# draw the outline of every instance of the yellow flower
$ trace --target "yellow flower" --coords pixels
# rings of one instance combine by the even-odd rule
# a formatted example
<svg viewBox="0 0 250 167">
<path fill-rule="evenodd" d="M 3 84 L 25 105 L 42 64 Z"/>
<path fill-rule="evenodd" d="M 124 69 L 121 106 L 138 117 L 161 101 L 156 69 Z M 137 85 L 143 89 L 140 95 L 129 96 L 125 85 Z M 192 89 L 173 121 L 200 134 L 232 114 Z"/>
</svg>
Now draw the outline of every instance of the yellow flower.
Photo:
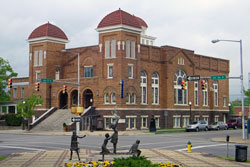
<svg viewBox="0 0 250 167">
<path fill-rule="evenodd" d="M 71 163 L 67 163 L 66 162 L 65 167 L 72 167 L 72 163 L 70 162 Z"/>
</svg>

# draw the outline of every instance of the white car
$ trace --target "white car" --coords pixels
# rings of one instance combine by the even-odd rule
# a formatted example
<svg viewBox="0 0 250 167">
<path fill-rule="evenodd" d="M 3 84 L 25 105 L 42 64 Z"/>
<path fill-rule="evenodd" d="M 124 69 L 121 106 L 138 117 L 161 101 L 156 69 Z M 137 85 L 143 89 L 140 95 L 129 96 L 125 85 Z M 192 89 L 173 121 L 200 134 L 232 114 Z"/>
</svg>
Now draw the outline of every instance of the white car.
<svg viewBox="0 0 250 167">
<path fill-rule="evenodd" d="M 186 131 L 189 132 L 187 131 L 192 131 L 192 130 L 197 132 L 201 130 L 207 131 L 208 129 L 208 123 L 206 121 L 202 120 L 200 121 L 194 122 L 186 126 Z"/>
</svg>

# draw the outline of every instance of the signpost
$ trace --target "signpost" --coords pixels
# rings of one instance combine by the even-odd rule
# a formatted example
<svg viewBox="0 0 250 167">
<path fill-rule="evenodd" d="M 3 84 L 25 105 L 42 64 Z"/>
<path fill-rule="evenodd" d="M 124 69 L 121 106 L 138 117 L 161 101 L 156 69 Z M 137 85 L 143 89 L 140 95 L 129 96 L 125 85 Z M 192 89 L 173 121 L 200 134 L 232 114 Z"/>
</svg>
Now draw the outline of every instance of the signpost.
<svg viewBox="0 0 250 167">
<path fill-rule="evenodd" d="M 43 78 L 42 77 L 41 82 L 46 83 L 53 83 L 53 79 L 47 78 Z"/>
<path fill-rule="evenodd" d="M 81 117 L 72 117 L 71 120 L 73 122 L 81 122 Z"/>
<path fill-rule="evenodd" d="M 199 81 L 200 79 L 200 75 L 194 75 L 192 76 L 187 76 L 186 80 L 189 81 Z"/>
<path fill-rule="evenodd" d="M 226 79 L 226 75 L 213 75 L 215 76 L 211 76 L 210 79 L 213 80 L 222 80 Z"/>
</svg>

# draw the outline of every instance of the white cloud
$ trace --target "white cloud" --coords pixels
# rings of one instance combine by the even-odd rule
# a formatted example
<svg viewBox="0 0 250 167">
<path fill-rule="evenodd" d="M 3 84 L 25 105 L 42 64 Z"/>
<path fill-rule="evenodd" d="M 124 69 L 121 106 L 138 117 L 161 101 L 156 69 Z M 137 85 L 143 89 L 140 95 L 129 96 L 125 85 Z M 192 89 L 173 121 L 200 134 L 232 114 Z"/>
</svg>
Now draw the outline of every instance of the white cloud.
<svg viewBox="0 0 250 167">
<path fill-rule="evenodd" d="M 0 6 L 0 49 L 1 57 L 9 60 L 14 70 L 18 72 L 20 76 L 28 75 L 28 44 L 26 40 L 32 31 L 37 27 L 49 21 L 62 29 L 66 34 L 71 42 L 66 47 L 78 47 L 98 44 L 98 35 L 95 29 L 102 18 L 111 12 L 120 8 L 145 20 L 149 27 L 148 34 L 157 37 L 156 45 L 169 45 L 193 50 L 198 54 L 227 59 L 231 62 L 230 75 L 235 76 L 240 75 L 239 60 L 239 44 L 222 42 L 215 44 L 210 43 L 212 39 L 226 39 L 243 40 L 244 79 L 245 87 L 247 87 L 247 75 L 250 69 L 247 63 L 250 59 L 249 55 L 250 51 L 249 43 L 250 39 L 249 33 L 250 25 L 248 17 L 250 14 L 250 1 L 246 0 L 179 0 L 174 1 L 166 0 L 160 0 L 156 1 L 148 0 L 139 0 L 135 1 L 131 0 L 111 0 L 107 1 L 93 0 L 74 0 L 70 1 L 66 0 L 38 0 L 34 1 L 26 0 L 3 1 Z M 239 84 L 239 80 L 230 81 L 230 92 L 235 92 L 235 94 L 240 94 Z"/>
</svg>

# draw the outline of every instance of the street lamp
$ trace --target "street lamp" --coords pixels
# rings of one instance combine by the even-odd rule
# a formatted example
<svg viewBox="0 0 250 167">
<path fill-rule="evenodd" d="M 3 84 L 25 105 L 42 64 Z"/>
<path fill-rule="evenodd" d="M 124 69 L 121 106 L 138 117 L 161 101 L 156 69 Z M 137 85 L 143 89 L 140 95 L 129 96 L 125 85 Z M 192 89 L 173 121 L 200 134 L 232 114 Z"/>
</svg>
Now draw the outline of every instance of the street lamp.
<svg viewBox="0 0 250 167">
<path fill-rule="evenodd" d="M 77 52 L 68 51 L 65 49 L 60 51 L 63 53 L 71 53 L 77 55 L 78 59 L 78 83 L 77 81 L 78 89 L 78 102 L 77 106 L 80 107 L 80 54 L 81 53 Z M 79 135 L 80 129 L 80 122 L 76 122 L 76 134 Z"/>
<path fill-rule="evenodd" d="M 189 124 L 193 123 L 192 122 L 192 115 L 191 110 L 192 102 L 190 100 L 189 104 L 190 108 L 190 114 L 189 112 L 190 115 L 189 120 Z"/>
<path fill-rule="evenodd" d="M 241 95 L 242 111 L 242 138 L 245 139 L 245 119 L 244 104 L 243 86 L 243 68 L 242 53 L 242 40 L 221 40 L 218 39 L 210 41 L 213 43 L 221 42 L 219 41 L 232 42 L 239 42 L 240 44 L 240 57 L 241 73 L 240 77 L 241 83 Z"/>
</svg>

